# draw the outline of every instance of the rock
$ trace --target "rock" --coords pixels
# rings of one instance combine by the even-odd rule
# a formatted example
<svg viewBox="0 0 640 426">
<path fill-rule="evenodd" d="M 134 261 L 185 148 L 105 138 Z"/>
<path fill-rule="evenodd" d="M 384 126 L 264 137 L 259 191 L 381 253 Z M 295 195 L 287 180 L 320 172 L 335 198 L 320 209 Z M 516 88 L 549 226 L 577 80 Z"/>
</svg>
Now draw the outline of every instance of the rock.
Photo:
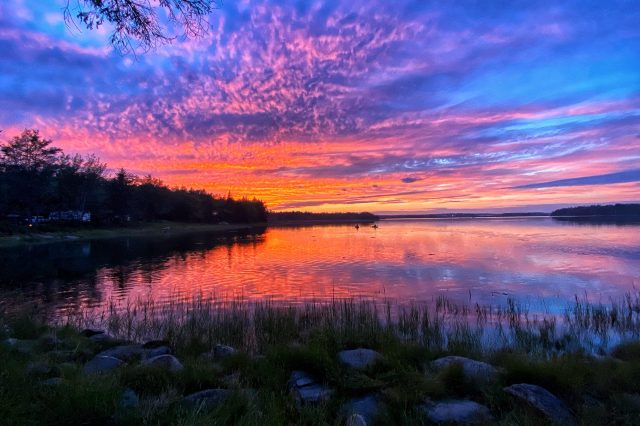
<svg viewBox="0 0 640 426">
<path fill-rule="evenodd" d="M 105 332 L 103 330 L 91 329 L 88 328 L 81 331 L 80 334 L 81 335 L 85 337 L 89 338 L 93 336 L 99 335 L 103 335 Z"/>
<path fill-rule="evenodd" d="M 379 397 L 375 395 L 368 395 L 366 396 L 352 399 L 342 407 L 341 411 L 344 413 L 345 417 L 350 418 L 356 415 L 360 416 L 366 422 L 363 424 L 373 424 L 376 417 L 378 417 L 383 408 L 384 408 L 383 403 Z"/>
<path fill-rule="evenodd" d="M 572 425 L 576 424 L 572 414 L 564 403 L 550 392 L 540 386 L 529 384 L 516 384 L 503 388 L 509 394 L 525 401 L 543 413 L 552 422 L 561 425 Z"/>
<path fill-rule="evenodd" d="M 84 365 L 83 369 L 83 373 L 87 375 L 98 374 L 106 372 L 111 371 L 123 365 L 124 363 L 123 361 L 117 358 L 110 356 L 98 355 Z"/>
<path fill-rule="evenodd" d="M 351 414 L 347 419 L 345 423 L 345 426 L 366 426 L 369 424 L 363 416 L 359 414 Z"/>
<path fill-rule="evenodd" d="M 213 350 L 213 354 L 216 359 L 222 359 L 232 355 L 236 353 L 236 349 L 230 346 L 220 344 L 216 344 Z"/>
<path fill-rule="evenodd" d="M 145 349 L 155 349 L 161 347 L 167 347 L 169 346 L 169 342 L 165 340 L 152 340 L 144 343 L 142 346 Z"/>
<path fill-rule="evenodd" d="M 371 349 L 357 348 L 359 349 L 341 351 L 338 355 L 340 362 L 341 362 L 351 368 L 361 370 L 371 366 L 379 361 L 383 358 L 381 354 Z"/>
<path fill-rule="evenodd" d="M 173 355 L 165 354 L 166 355 L 161 355 L 145 360 L 142 365 L 151 367 L 164 369 L 172 373 L 176 373 L 184 369 L 182 363 L 175 357 Z"/>
<path fill-rule="evenodd" d="M 434 423 L 441 424 L 441 423 L 467 425 L 483 424 L 492 420 L 492 416 L 490 410 L 485 406 L 470 400 L 448 400 L 435 403 L 424 404 L 423 409 L 429 420 Z"/>
<path fill-rule="evenodd" d="M 499 374 L 499 370 L 493 366 L 487 363 L 459 356 L 448 356 L 434 360 L 430 365 L 436 370 L 442 370 L 451 366 L 458 364 L 462 366 L 464 376 L 468 379 L 477 382 L 487 382 L 495 380 Z"/>
<path fill-rule="evenodd" d="M 139 404 L 139 398 L 135 391 L 132 390 L 132 389 L 126 388 L 123 393 L 120 402 L 121 407 L 126 408 L 136 408 Z"/>
<path fill-rule="evenodd" d="M 223 389 L 209 389 L 194 393 L 184 397 L 183 401 L 185 405 L 191 408 L 199 408 L 201 407 L 209 410 L 218 407 L 227 400 L 231 393 L 229 390 Z"/>
<path fill-rule="evenodd" d="M 310 376 L 306 373 L 301 371 L 293 371 L 288 384 L 290 391 L 294 397 L 298 405 L 316 404 L 327 400 L 333 392 L 330 388 L 319 384 Z"/>
<path fill-rule="evenodd" d="M 117 358 L 123 361 L 127 362 L 142 356 L 144 352 L 142 345 L 136 344 L 127 345 L 117 346 L 106 350 L 99 353 L 98 356 L 105 356 Z"/>
<path fill-rule="evenodd" d="M 144 357 L 147 359 L 153 358 L 162 355 L 167 355 L 171 353 L 171 351 L 169 347 L 165 346 L 162 346 L 151 349 L 147 349 L 144 353 Z"/>
<path fill-rule="evenodd" d="M 288 382 L 288 386 L 290 389 L 296 387 L 302 387 L 316 383 L 314 379 L 306 373 L 302 371 L 293 371 Z"/>
<path fill-rule="evenodd" d="M 49 386 L 53 387 L 61 385 L 64 381 L 62 378 L 58 377 L 55 377 L 44 380 L 39 383 L 44 386 Z"/>
</svg>

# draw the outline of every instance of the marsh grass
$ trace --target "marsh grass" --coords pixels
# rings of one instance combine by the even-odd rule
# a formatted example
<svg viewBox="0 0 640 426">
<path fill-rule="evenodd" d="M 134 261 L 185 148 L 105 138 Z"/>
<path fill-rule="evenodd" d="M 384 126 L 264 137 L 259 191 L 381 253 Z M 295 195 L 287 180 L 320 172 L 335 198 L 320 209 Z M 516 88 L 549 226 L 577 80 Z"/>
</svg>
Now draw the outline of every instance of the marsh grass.
<svg viewBox="0 0 640 426">
<path fill-rule="evenodd" d="M 418 407 L 426 399 L 469 398 L 489 406 L 498 424 L 546 424 L 542 415 L 513 401 L 501 390 L 504 385 L 527 382 L 543 386 L 566 401 L 582 424 L 633 424 L 640 412 L 635 395 L 640 394 L 640 297 L 631 294 L 607 304 L 589 304 L 585 298 L 576 298 L 562 313 L 554 315 L 531 312 L 513 299 L 501 307 L 456 304 L 442 297 L 427 303 L 398 304 L 391 301 L 356 299 L 300 304 L 286 304 L 269 301 L 219 301 L 202 297 L 161 305 L 145 299 L 124 305 L 111 304 L 100 312 L 80 310 L 51 318 L 39 317 L 38 311 L 28 307 L 6 309 L 0 319 L 0 335 L 34 340 L 34 348 L 28 355 L 0 346 L 0 417 L 10 424 L 239 424 L 247 425 L 296 424 L 314 425 L 341 424 L 340 406 L 353 397 L 375 394 L 384 399 L 386 408 L 380 415 L 379 424 L 428 424 Z M 91 379 L 80 374 L 82 364 L 104 347 L 79 335 L 77 331 L 88 327 L 105 329 L 110 335 L 123 341 L 166 340 L 185 367 L 179 374 L 133 365 L 123 367 L 115 374 Z M 327 403 L 298 409 L 286 389 L 291 370 L 304 370 L 336 392 Z M 430 361 L 440 356 L 456 354 L 490 362 L 503 370 L 496 384 L 481 384 L 469 381 L 457 365 L 438 372 L 431 370 Z M 55 389 L 44 388 L 24 374 L 30 362 L 47 362 L 61 366 L 58 351 L 47 347 L 43 334 L 65 341 L 64 357 L 69 360 L 59 372 L 65 384 Z M 231 400 L 215 411 L 187 410 L 179 403 L 183 395 L 205 389 L 220 387 L 234 390 Z M 383 361 L 364 371 L 347 370 L 336 358 L 340 350 L 365 346 L 383 353 Z M 215 363 L 200 356 L 220 343 L 237 347 L 238 353 Z M 124 389 L 133 389 L 140 397 L 140 405 L 134 409 L 123 409 L 119 402 Z"/>
</svg>

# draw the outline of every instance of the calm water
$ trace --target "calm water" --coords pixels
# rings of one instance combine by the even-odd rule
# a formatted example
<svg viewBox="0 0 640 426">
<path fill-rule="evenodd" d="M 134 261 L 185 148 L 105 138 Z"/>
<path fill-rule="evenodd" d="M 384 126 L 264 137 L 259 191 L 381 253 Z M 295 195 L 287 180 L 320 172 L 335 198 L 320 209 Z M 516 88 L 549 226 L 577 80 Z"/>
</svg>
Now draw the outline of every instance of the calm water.
<svg viewBox="0 0 640 426">
<path fill-rule="evenodd" d="M 549 218 L 514 219 L 381 221 L 379 229 L 339 225 L 261 229 L 252 234 L 217 235 L 193 235 L 176 237 L 134 238 L 56 243 L 0 251 L 0 299 L 4 304 L 26 299 L 42 301 L 43 307 L 58 311 L 79 307 L 100 307 L 110 300 L 120 303 L 139 298 L 151 298 L 161 303 L 201 295 L 220 298 L 271 299 L 291 301 L 357 296 L 394 299 L 400 302 L 429 300 L 443 294 L 455 300 L 497 304 L 504 303 L 507 297 L 514 297 L 536 308 L 553 309 L 563 306 L 577 294 L 595 301 L 618 297 L 640 285 L 640 226 L 588 225 L 554 221 Z"/>
</svg>

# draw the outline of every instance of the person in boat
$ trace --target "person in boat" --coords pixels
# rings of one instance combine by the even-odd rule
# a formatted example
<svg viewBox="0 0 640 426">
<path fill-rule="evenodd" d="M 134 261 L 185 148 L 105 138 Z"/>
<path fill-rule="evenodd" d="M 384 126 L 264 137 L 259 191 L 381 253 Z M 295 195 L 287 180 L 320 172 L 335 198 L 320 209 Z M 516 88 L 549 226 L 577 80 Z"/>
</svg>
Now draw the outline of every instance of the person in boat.
<svg viewBox="0 0 640 426">
<path fill-rule="evenodd" d="M 355 226 L 356 231 L 357 230 L 361 227 L 357 224 Z"/>
<path fill-rule="evenodd" d="M 373 227 L 372 228 L 376 229 L 379 227 L 377 226 L 379 225 L 375 224 L 371 226 Z"/>
</svg>

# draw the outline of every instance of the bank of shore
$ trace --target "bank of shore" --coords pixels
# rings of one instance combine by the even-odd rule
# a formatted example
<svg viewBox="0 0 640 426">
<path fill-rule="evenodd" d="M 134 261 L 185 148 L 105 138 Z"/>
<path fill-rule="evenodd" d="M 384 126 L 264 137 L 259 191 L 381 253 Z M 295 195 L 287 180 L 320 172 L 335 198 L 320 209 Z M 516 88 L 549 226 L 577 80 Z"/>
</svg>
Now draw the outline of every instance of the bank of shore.
<svg viewBox="0 0 640 426">
<path fill-rule="evenodd" d="M 398 315 L 385 317 L 387 309 L 371 302 L 349 300 L 302 306 L 275 305 L 268 302 L 222 305 L 202 300 L 167 308 L 143 304 L 121 311 L 108 309 L 104 315 L 90 318 L 78 312 L 48 323 L 38 320 L 37 311 L 25 308 L 6 310 L 0 317 L 0 410 L 3 424 L 260 425 L 422 425 L 436 424 L 565 425 L 635 424 L 640 415 L 640 351 L 638 298 L 637 294 L 623 302 L 606 306 L 585 304 L 580 301 L 568 309 L 561 328 L 552 316 L 534 318 L 513 303 L 501 311 L 475 306 L 456 306 L 442 299 L 433 306 L 393 307 Z M 607 348 L 599 344 L 615 335 L 626 337 Z M 483 337 L 483 329 L 500 327 L 488 343 Z"/>
<path fill-rule="evenodd" d="M 155 222 L 149 223 L 132 224 L 127 226 L 108 227 L 98 228 L 88 227 L 82 228 L 74 227 L 47 232 L 40 232 L 36 229 L 30 232 L 0 236 L 0 247 L 8 247 L 27 244 L 38 244 L 54 242 L 129 237 L 174 236 L 183 234 L 196 233 L 221 233 L 264 228 L 267 223 L 241 224 L 208 224 L 173 222 Z"/>
</svg>

